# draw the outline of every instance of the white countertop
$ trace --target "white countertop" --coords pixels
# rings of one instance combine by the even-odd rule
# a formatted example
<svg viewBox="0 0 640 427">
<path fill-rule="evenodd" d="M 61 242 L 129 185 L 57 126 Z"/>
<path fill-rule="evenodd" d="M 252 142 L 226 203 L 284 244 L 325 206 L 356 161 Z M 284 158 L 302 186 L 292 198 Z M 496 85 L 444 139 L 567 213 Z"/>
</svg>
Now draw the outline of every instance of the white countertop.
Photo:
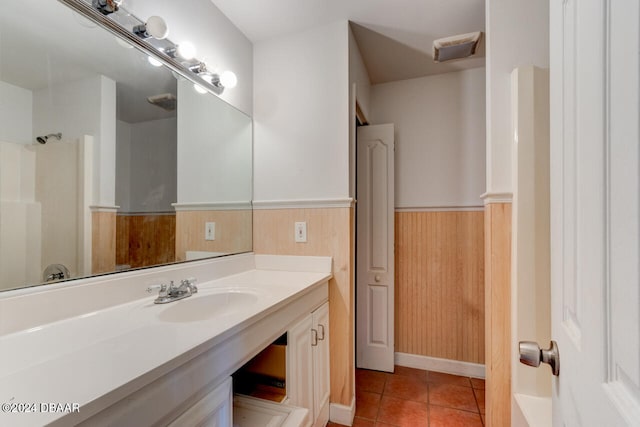
<svg viewBox="0 0 640 427">
<path fill-rule="evenodd" d="M 81 412 L 83 407 L 100 399 L 114 390 L 134 392 L 140 385 L 135 380 L 168 363 L 177 366 L 198 355 L 285 306 L 328 280 L 332 275 L 326 272 L 284 271 L 261 269 L 255 269 L 198 284 L 199 293 L 183 300 L 166 304 L 153 304 L 153 296 L 21 331 L 0 336 L 0 403 L 33 403 L 39 411 L 42 403 L 78 404 Z M 160 314 L 177 304 L 218 292 L 231 290 L 256 295 L 255 301 L 241 305 L 236 309 L 202 320 L 186 322 L 162 321 Z M 65 413 L 12 413 L 0 412 L 0 425 L 44 425 L 62 417 Z"/>
</svg>

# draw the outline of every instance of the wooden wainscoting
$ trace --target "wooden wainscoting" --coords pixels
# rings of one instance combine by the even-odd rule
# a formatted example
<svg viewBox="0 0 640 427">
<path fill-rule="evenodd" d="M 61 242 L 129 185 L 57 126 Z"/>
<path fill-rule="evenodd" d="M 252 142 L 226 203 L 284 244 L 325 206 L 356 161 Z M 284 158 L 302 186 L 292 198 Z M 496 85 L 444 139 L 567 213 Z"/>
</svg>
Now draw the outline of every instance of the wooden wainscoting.
<svg viewBox="0 0 640 427">
<path fill-rule="evenodd" d="M 354 287 L 352 282 L 353 220 L 353 208 L 344 208 L 319 208 L 267 209 L 254 211 L 254 252 L 261 254 L 323 256 L 333 256 L 333 277 L 329 282 L 330 332 L 330 351 L 331 403 L 350 406 L 355 392 L 354 387 Z M 307 243 L 294 243 L 294 223 L 298 221 L 307 221 Z"/>
<path fill-rule="evenodd" d="M 116 212 L 92 211 L 92 266 L 91 270 L 93 274 L 97 274 L 115 271 L 116 261 Z"/>
<path fill-rule="evenodd" d="M 203 251 L 223 253 L 234 253 L 251 251 L 252 227 L 252 210 L 209 210 L 177 211 L 176 216 L 176 238 L 175 245 L 176 261 L 186 261 L 186 251 Z M 206 241 L 204 237 L 206 222 L 215 222 L 215 240 Z"/>
<path fill-rule="evenodd" d="M 395 343 L 397 352 L 482 364 L 485 360 L 484 301 L 484 213 L 480 211 L 446 211 L 442 212 L 396 212 L 395 217 L 396 242 L 395 265 Z"/>
<path fill-rule="evenodd" d="M 485 206 L 485 255 L 486 288 L 485 292 L 486 310 L 486 403 L 486 425 L 497 427 L 510 425 L 511 419 L 511 341 L 511 222 L 512 214 L 511 203 L 490 203 Z"/>
<path fill-rule="evenodd" d="M 125 214 L 117 216 L 116 250 L 116 262 L 120 265 L 126 264 L 133 268 L 169 263 L 175 261 L 176 217 L 174 213 L 157 214 L 153 213 L 145 214 Z"/>
<path fill-rule="evenodd" d="M 129 239 L 129 229 L 130 223 L 129 216 L 125 215 L 116 215 L 116 265 L 122 265 L 129 264 L 129 248 L 130 244 Z"/>
</svg>

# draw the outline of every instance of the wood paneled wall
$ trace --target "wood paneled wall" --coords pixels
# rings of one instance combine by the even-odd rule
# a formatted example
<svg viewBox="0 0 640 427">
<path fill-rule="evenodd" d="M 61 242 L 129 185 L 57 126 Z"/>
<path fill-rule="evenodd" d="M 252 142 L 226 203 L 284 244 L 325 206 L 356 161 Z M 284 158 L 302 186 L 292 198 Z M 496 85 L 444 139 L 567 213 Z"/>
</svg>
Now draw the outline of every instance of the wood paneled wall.
<svg viewBox="0 0 640 427">
<path fill-rule="evenodd" d="M 116 222 L 116 264 L 129 264 L 133 268 L 175 262 L 176 220 L 175 214 L 140 214 L 138 215 L 118 215 Z"/>
<path fill-rule="evenodd" d="M 330 350 L 331 402 L 349 406 L 355 393 L 354 387 L 354 289 L 352 278 L 353 241 L 352 237 L 353 223 L 353 208 L 318 208 L 316 209 L 290 209 L 258 210 L 254 211 L 254 252 L 263 254 L 333 256 L 333 277 L 329 283 L 330 331 Z M 294 225 L 295 221 L 307 221 L 307 243 L 294 243 Z"/>
<path fill-rule="evenodd" d="M 449 211 L 445 212 L 396 212 L 395 217 L 395 323 L 396 351 L 411 354 L 469 362 L 483 364 L 485 359 L 484 330 L 484 213 L 480 211 Z"/>
<path fill-rule="evenodd" d="M 175 247 L 176 261 L 186 261 L 186 251 L 204 251 L 230 253 L 246 252 L 252 250 L 252 210 L 199 210 L 197 211 L 178 211 L 176 215 L 176 236 Z M 215 240 L 208 241 L 204 238 L 206 222 L 215 222 Z"/>
<path fill-rule="evenodd" d="M 92 214 L 92 266 L 91 270 L 93 274 L 97 274 L 115 271 L 116 261 L 116 212 L 108 212 L 94 211 Z"/>
<path fill-rule="evenodd" d="M 511 415 L 511 304 L 511 203 L 492 203 L 485 206 L 485 265 L 486 283 L 485 296 L 486 324 L 486 425 L 497 427 L 510 425 Z"/>
</svg>

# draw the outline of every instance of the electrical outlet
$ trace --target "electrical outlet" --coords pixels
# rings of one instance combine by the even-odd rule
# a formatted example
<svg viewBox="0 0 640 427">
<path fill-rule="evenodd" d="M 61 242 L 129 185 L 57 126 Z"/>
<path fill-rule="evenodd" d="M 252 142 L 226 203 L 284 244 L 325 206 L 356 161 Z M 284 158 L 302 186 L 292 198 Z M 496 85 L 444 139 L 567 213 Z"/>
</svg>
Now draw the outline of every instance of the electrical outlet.
<svg viewBox="0 0 640 427">
<path fill-rule="evenodd" d="M 307 242 L 307 226 L 306 222 L 295 222 L 295 242 L 299 243 L 303 243 Z"/>
<path fill-rule="evenodd" d="M 206 222 L 205 225 L 205 240 L 211 241 L 215 240 L 215 222 Z"/>
</svg>

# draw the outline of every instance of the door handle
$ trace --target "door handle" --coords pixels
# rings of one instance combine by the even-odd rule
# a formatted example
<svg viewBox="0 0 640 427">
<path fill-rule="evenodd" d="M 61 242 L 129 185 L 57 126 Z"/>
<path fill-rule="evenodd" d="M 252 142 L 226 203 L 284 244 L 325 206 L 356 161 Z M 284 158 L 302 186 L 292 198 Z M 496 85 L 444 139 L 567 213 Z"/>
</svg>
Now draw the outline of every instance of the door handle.
<svg viewBox="0 0 640 427">
<path fill-rule="evenodd" d="M 558 347 L 555 341 L 550 341 L 550 348 L 545 350 L 540 348 L 536 342 L 526 341 L 521 341 L 519 344 L 519 348 L 520 362 L 526 365 L 534 367 L 538 367 L 541 362 L 549 364 L 554 376 L 559 376 L 560 368 L 560 361 Z"/>
</svg>

